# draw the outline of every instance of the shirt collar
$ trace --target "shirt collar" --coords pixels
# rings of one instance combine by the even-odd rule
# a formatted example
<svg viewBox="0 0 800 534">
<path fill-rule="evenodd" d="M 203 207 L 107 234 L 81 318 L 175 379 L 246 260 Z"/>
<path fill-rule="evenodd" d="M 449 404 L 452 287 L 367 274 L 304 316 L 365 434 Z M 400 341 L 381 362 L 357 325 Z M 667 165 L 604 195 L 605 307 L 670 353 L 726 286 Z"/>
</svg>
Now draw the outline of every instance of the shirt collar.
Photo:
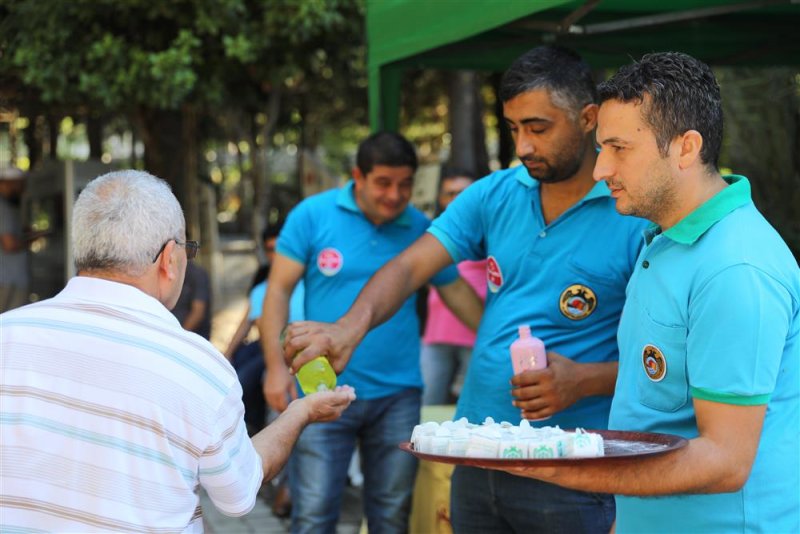
<svg viewBox="0 0 800 534">
<path fill-rule="evenodd" d="M 160 320 L 172 321 L 176 326 L 180 326 L 178 321 L 172 313 L 159 301 L 136 287 L 122 283 L 100 278 L 85 276 L 77 276 L 70 279 L 64 289 L 59 293 L 59 297 L 64 297 L 70 300 L 88 301 L 116 308 L 125 308 L 147 313 L 156 317 Z"/>
<path fill-rule="evenodd" d="M 739 175 L 726 175 L 722 177 L 729 185 L 702 204 L 670 228 L 663 232 L 663 235 L 676 242 L 690 246 L 715 224 L 736 209 L 751 202 L 751 189 L 747 178 Z M 648 244 L 661 230 L 657 224 L 652 224 L 644 231 Z"/>
<path fill-rule="evenodd" d="M 581 201 L 583 202 L 597 198 L 610 197 L 610 191 L 605 181 L 602 180 L 597 182 Z M 526 187 L 533 189 L 540 189 L 540 182 L 530 176 L 522 165 L 518 167 L 525 172 L 516 172 L 515 177 L 517 181 Z"/>
<path fill-rule="evenodd" d="M 351 178 L 340 190 L 337 197 L 337 205 L 342 208 L 349 211 L 360 214 L 366 218 L 363 212 L 357 204 L 355 199 L 354 182 Z M 388 223 L 391 224 L 396 224 L 407 227 L 411 225 L 410 205 L 396 218 Z"/>
</svg>

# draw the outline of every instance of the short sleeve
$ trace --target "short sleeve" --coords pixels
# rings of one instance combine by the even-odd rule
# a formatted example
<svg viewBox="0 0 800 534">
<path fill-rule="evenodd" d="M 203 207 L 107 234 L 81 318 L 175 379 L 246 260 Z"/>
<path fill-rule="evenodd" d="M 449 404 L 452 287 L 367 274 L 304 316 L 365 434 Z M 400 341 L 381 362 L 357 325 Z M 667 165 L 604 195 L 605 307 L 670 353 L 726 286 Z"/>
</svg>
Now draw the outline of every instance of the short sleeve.
<svg viewBox="0 0 800 534">
<path fill-rule="evenodd" d="M 238 516 L 246 514 L 253 508 L 263 477 L 263 467 L 261 459 L 248 436 L 243 419 L 244 408 L 241 399 L 242 391 L 237 381 L 218 409 L 211 433 L 210 445 L 203 451 L 199 461 L 199 475 L 200 483 L 206 491 L 217 509 L 229 516 Z"/>
<path fill-rule="evenodd" d="M 442 286 L 447 285 L 455 281 L 459 277 L 459 273 L 455 264 L 450 264 L 442 269 L 431 278 L 431 283 L 435 286 Z"/>
<path fill-rule="evenodd" d="M 747 265 L 737 265 L 724 270 L 707 281 L 689 303 L 689 329 L 687 343 L 689 384 L 694 397 L 702 399 L 732 404 L 755 405 L 767 403 L 775 387 L 791 322 L 792 302 L 790 292 L 776 280 L 757 268 Z"/>
<path fill-rule="evenodd" d="M 289 307 L 289 322 L 305 321 L 305 285 L 302 278 L 295 287 L 290 298 Z"/>
<path fill-rule="evenodd" d="M 250 291 L 249 298 L 250 307 L 247 320 L 254 321 L 260 318 L 262 311 L 267 285 L 267 281 L 263 281 L 258 284 Z"/>
<path fill-rule="evenodd" d="M 281 231 L 276 244 L 276 251 L 306 266 L 311 253 L 311 245 L 313 233 L 312 201 L 316 201 L 318 197 L 312 197 L 303 201 L 291 210 Z"/>
<path fill-rule="evenodd" d="M 434 220 L 427 231 L 439 240 L 448 252 L 455 264 L 465 260 L 478 260 L 485 259 L 483 212 L 484 203 L 482 199 L 485 183 L 489 179 L 485 178 L 471 185 L 460 194 L 456 198 L 441 215 Z"/>
</svg>

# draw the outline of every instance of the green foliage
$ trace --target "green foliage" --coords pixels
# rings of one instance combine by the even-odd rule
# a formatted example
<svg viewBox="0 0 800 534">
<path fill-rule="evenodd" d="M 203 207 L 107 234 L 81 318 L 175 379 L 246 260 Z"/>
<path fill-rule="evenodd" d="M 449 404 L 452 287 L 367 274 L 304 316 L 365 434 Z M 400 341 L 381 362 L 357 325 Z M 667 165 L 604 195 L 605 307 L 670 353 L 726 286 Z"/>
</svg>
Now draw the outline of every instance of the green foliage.
<svg viewBox="0 0 800 534">
<path fill-rule="evenodd" d="M 363 1 L 348 0 L 0 0 L 0 78 L 16 78 L 25 88 L 37 90 L 43 103 L 70 107 L 89 106 L 116 112 L 141 106 L 158 109 L 179 109 L 182 105 L 260 107 L 276 84 L 286 84 L 305 93 L 313 92 L 310 81 L 330 79 L 335 71 L 348 75 L 353 48 L 363 47 Z"/>
</svg>

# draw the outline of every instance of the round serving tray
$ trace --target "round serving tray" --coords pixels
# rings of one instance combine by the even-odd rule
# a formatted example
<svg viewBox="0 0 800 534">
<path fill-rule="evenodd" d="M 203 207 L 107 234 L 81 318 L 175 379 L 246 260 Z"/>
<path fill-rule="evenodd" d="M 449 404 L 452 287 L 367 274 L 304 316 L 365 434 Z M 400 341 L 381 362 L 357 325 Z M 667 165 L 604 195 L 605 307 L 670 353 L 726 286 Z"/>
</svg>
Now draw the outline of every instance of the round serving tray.
<svg viewBox="0 0 800 534">
<path fill-rule="evenodd" d="M 502 469 L 509 467 L 573 465 L 597 462 L 607 463 L 623 461 L 661 454 L 684 447 L 689 442 L 684 438 L 676 435 L 656 433 L 606 430 L 585 430 L 589 432 L 600 434 L 604 441 L 604 456 L 588 458 L 509 459 L 461 457 L 423 453 L 415 450 L 410 442 L 403 442 L 398 446 L 403 450 L 423 460 L 450 464 Z"/>
</svg>

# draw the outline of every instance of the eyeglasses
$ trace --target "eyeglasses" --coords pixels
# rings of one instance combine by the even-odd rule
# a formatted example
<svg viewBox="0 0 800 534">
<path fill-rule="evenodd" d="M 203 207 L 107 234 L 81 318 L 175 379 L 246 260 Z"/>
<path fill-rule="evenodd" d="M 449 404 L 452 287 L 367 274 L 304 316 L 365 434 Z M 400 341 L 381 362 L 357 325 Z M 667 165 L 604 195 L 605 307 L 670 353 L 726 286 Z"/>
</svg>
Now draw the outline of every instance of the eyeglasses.
<svg viewBox="0 0 800 534">
<path fill-rule="evenodd" d="M 198 241 L 193 240 L 189 240 L 182 242 L 176 239 L 168 239 L 160 248 L 154 258 L 152 263 L 155 263 L 164 250 L 166 246 L 170 241 L 174 241 L 177 245 L 185 247 L 186 251 L 187 259 L 190 260 L 195 258 L 199 249 L 200 245 Z"/>
</svg>

